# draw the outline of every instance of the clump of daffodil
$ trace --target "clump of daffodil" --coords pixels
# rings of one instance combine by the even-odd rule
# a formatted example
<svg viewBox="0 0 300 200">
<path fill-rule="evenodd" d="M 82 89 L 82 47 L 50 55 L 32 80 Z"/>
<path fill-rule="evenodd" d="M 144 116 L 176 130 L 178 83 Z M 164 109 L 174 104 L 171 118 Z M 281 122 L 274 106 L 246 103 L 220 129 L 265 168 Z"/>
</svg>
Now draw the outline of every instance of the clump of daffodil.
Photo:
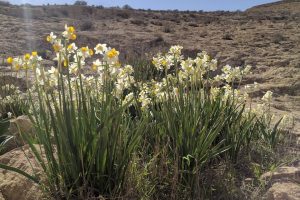
<svg viewBox="0 0 300 200">
<path fill-rule="evenodd" d="M 175 163 L 180 172 L 190 169 L 198 173 L 202 166 L 193 166 L 185 160 L 194 159 L 196 165 L 208 161 L 211 155 L 218 155 L 218 151 L 213 150 L 220 148 L 220 154 L 225 153 L 229 147 L 246 147 L 253 138 L 263 138 L 260 133 L 275 117 L 269 112 L 273 93 L 269 90 L 262 98 L 260 104 L 248 108 L 247 103 L 250 98 L 248 93 L 257 87 L 257 83 L 245 86 L 241 89 L 240 85 L 243 78 L 250 73 L 251 66 L 233 67 L 227 64 L 219 71 L 217 60 L 210 57 L 206 51 L 198 53 L 195 58 L 185 58 L 182 54 L 183 47 L 178 45 L 172 46 L 165 54 L 159 53 L 153 57 L 152 64 L 157 75 L 145 80 L 138 81 L 134 66 L 122 64 L 119 59 L 120 53 L 117 49 L 101 43 L 92 48 L 86 45 L 79 47 L 75 44 L 76 32 L 75 27 L 65 25 L 65 30 L 59 35 L 55 35 L 52 31 L 45 39 L 52 45 L 57 66 L 53 66 L 49 69 L 42 67 L 42 59 L 36 51 L 16 57 L 8 57 L 6 61 L 15 71 L 26 70 L 26 76 L 31 68 L 34 76 L 32 86 L 28 85 L 28 95 L 21 95 L 19 89 L 13 86 L 7 85 L 0 88 L 0 109 L 8 104 L 12 104 L 21 98 L 30 102 L 29 113 L 34 113 L 32 119 L 36 121 L 38 141 L 48 148 L 45 152 L 47 161 L 42 160 L 46 174 L 52 184 L 49 191 L 54 188 L 53 194 L 58 194 L 62 191 L 70 192 L 70 197 L 76 198 L 78 194 L 94 191 L 88 187 L 97 185 L 97 195 L 111 192 L 122 188 L 122 184 L 115 181 L 122 177 L 127 177 L 123 159 L 130 164 L 130 156 L 134 154 L 133 150 L 139 145 L 138 138 L 144 134 L 145 127 L 155 131 L 155 139 L 159 138 L 159 144 L 165 141 L 171 153 L 176 152 L 176 162 L 172 156 L 167 159 Z M 285 115 L 281 121 L 285 126 L 293 120 Z M 258 134 L 251 138 L 253 129 L 259 129 Z M 15 91 L 2 96 L 4 90 Z M 127 154 L 126 149 L 134 149 Z M 140 123 L 142 127 L 135 127 Z"/>
<path fill-rule="evenodd" d="M 65 25 L 65 31 L 62 33 L 63 37 L 69 40 L 75 40 L 77 36 L 76 37 L 75 28 L 72 26 Z"/>
</svg>

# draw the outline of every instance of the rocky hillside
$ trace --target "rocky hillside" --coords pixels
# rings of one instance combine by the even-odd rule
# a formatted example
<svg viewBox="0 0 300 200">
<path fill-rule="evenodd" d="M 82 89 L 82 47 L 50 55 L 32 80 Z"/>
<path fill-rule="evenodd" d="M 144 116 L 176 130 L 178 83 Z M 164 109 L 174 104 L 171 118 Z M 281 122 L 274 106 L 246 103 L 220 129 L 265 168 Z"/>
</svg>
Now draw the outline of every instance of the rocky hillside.
<svg viewBox="0 0 300 200">
<path fill-rule="evenodd" d="M 0 6 L 0 32 L 1 36 L 0 43 L 0 57 L 4 58 L 10 55 L 16 55 L 25 53 L 31 49 L 37 49 L 45 58 L 49 56 L 45 50 L 51 48 L 45 41 L 45 36 L 51 31 L 59 33 L 63 30 L 64 24 L 74 25 L 78 31 L 79 44 L 92 46 L 99 42 L 108 44 L 119 49 L 124 59 L 134 58 L 148 55 L 159 50 L 163 50 L 176 43 L 185 47 L 187 55 L 193 55 L 201 50 L 205 50 L 218 59 L 221 66 L 226 63 L 236 66 L 251 64 L 254 68 L 253 75 L 248 77 L 248 83 L 256 82 L 261 83 L 260 89 L 251 95 L 259 96 L 268 89 L 274 91 L 276 112 L 283 112 L 292 113 L 296 118 L 296 122 L 300 122 L 300 14 L 300 1 L 289 0 L 258 6 L 243 12 L 192 12 L 162 11 L 119 9 L 114 8 L 108 9 L 101 7 L 69 6 L 37 6 L 33 7 L 7 6 Z"/>
</svg>

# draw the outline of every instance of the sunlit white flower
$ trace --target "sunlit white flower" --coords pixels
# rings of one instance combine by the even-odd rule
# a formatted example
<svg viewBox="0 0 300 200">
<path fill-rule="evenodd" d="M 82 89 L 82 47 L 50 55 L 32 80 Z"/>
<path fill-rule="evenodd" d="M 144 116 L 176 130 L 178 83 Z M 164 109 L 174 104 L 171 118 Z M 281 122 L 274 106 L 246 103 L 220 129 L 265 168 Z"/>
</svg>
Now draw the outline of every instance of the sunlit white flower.
<svg viewBox="0 0 300 200">
<path fill-rule="evenodd" d="M 75 28 L 72 26 L 68 26 L 66 23 L 65 27 L 65 31 L 62 33 L 63 37 L 65 37 L 67 39 L 74 40 L 76 39 Z"/>
<path fill-rule="evenodd" d="M 75 53 L 75 52 L 78 48 L 75 43 L 72 43 L 68 45 L 67 49 L 69 53 Z"/>
<path fill-rule="evenodd" d="M 271 103 L 272 99 L 273 92 L 269 91 L 268 90 L 262 98 L 263 101 L 267 103 Z"/>
<path fill-rule="evenodd" d="M 47 36 L 46 40 L 51 43 L 52 43 L 56 40 L 57 36 L 53 34 L 55 33 L 51 32 L 50 35 Z"/>
<path fill-rule="evenodd" d="M 107 44 L 97 44 L 95 48 L 94 47 L 95 53 L 96 54 L 103 54 L 107 52 L 108 48 L 107 49 Z"/>
<path fill-rule="evenodd" d="M 78 70 L 78 66 L 77 63 L 71 63 L 69 67 L 69 73 L 72 74 L 77 74 Z"/>
<path fill-rule="evenodd" d="M 109 64 L 114 64 L 118 63 L 119 59 L 118 57 L 119 55 L 119 51 L 118 51 L 114 48 L 110 49 L 108 49 L 105 53 L 103 60 L 107 62 Z"/>
<path fill-rule="evenodd" d="M 7 113 L 8 117 L 8 118 L 12 118 L 12 113 L 10 112 Z"/>
</svg>

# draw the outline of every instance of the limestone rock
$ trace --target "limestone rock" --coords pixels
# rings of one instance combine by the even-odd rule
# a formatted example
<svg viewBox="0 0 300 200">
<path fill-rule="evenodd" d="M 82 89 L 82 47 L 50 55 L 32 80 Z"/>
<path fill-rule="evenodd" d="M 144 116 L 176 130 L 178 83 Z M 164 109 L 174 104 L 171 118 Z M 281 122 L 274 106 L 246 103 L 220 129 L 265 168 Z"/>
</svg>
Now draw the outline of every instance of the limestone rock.
<svg viewBox="0 0 300 200">
<path fill-rule="evenodd" d="M 2 199 L 0 194 L 0 199 L 1 200 L 39 200 L 43 199 L 43 193 L 40 187 L 32 181 L 25 177 L 14 172 L 6 170 L 0 169 L 0 193 L 2 195 Z M 35 160 L 34 155 L 32 154 L 29 146 L 25 144 L 25 146 L 11 150 L 11 151 L 0 156 L 0 163 L 3 164 L 20 169 L 32 175 L 34 173 L 39 174 L 41 173 L 41 169 L 38 164 Z M 27 157 L 23 154 L 26 153 Z"/>
<path fill-rule="evenodd" d="M 267 200 L 299 200 L 300 198 L 300 185 L 296 183 L 291 183 L 288 182 L 284 183 L 276 183 L 268 190 L 267 195 Z"/>
<path fill-rule="evenodd" d="M 13 149 L 24 145 L 25 143 L 20 134 L 20 133 L 30 135 L 28 136 L 33 136 L 34 131 L 33 126 L 28 116 L 24 115 L 23 115 L 11 120 L 10 119 L 9 134 L 10 135 L 11 135 L 14 137 L 8 141 L 5 145 L 4 153 L 5 152 L 7 152 Z"/>
</svg>

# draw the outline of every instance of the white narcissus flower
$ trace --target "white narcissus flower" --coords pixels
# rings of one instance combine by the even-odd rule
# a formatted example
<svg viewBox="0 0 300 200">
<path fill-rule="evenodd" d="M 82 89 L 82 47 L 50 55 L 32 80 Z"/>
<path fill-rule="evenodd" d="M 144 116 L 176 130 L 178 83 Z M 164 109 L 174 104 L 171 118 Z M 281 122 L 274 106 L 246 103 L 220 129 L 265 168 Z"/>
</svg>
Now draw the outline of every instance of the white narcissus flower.
<svg viewBox="0 0 300 200">
<path fill-rule="evenodd" d="M 7 113 L 8 117 L 8 118 L 12 118 L 12 113 L 10 112 Z"/>
<path fill-rule="evenodd" d="M 62 45 L 61 40 L 56 40 L 53 42 L 53 46 L 52 46 L 55 52 L 57 53 L 61 51 L 62 51 L 64 46 Z"/>
<path fill-rule="evenodd" d="M 124 105 L 130 102 L 131 100 L 131 103 L 127 106 L 130 106 L 134 103 L 132 102 L 134 99 L 134 95 L 131 91 L 130 93 L 126 95 L 122 103 L 122 105 Z"/>
<path fill-rule="evenodd" d="M 181 54 L 181 50 L 184 48 L 182 46 L 176 45 L 175 46 L 171 46 L 169 50 L 169 54 L 175 55 L 176 56 L 180 56 Z"/>
<path fill-rule="evenodd" d="M 42 69 L 36 68 L 36 80 L 37 78 L 36 82 L 37 80 L 38 85 L 44 85 L 45 84 L 44 81 L 44 69 Z"/>
<path fill-rule="evenodd" d="M 104 71 L 103 70 L 104 63 L 102 62 L 98 59 L 94 61 L 93 60 L 92 69 L 92 70 L 100 72 Z"/>
<path fill-rule="evenodd" d="M 101 55 L 107 52 L 108 48 L 107 49 L 107 44 L 97 44 L 95 48 L 94 47 L 95 53 L 96 54 L 101 54 Z"/>
<path fill-rule="evenodd" d="M 48 72 L 51 76 L 53 74 L 54 75 L 58 75 L 58 71 L 55 67 L 51 66 L 50 70 L 48 70 Z"/>
<path fill-rule="evenodd" d="M 68 45 L 67 49 L 69 53 L 75 53 L 75 52 L 78 48 L 75 43 L 72 43 Z"/>
<path fill-rule="evenodd" d="M 119 51 L 118 51 L 114 48 L 110 49 L 110 47 L 105 53 L 103 60 L 109 64 L 118 64 L 119 60 Z"/>
<path fill-rule="evenodd" d="M 222 69 L 222 71 L 226 74 L 227 74 L 231 72 L 231 68 L 233 68 L 229 65 L 225 65 Z"/>
<path fill-rule="evenodd" d="M 247 65 L 242 72 L 244 74 L 242 75 L 246 75 L 249 74 L 252 67 L 253 66 Z"/>
<path fill-rule="evenodd" d="M 77 74 L 78 68 L 78 67 L 77 63 L 71 63 L 69 67 L 69 73 L 72 74 Z"/>
<path fill-rule="evenodd" d="M 194 66 L 195 61 L 190 58 L 186 59 L 188 60 L 184 60 L 181 62 L 181 66 L 182 70 L 188 74 L 192 74 L 194 73 L 194 69 L 193 64 Z"/>
<path fill-rule="evenodd" d="M 218 63 L 216 59 L 212 59 L 210 65 L 209 66 L 209 70 L 214 71 L 218 70 L 217 69 L 217 65 Z"/>
<path fill-rule="evenodd" d="M 271 103 L 273 92 L 269 91 L 268 90 L 262 98 L 263 101 L 269 104 Z"/>
<path fill-rule="evenodd" d="M 158 70 L 163 70 L 163 68 L 161 64 L 161 60 L 162 58 L 159 54 L 157 57 L 153 57 L 152 62 L 152 63 L 156 68 Z"/>
<path fill-rule="evenodd" d="M 213 87 L 212 89 L 211 87 L 210 93 L 213 100 L 215 100 L 217 98 L 221 91 L 221 89 L 217 87 Z"/>
<path fill-rule="evenodd" d="M 87 58 L 91 57 L 94 53 L 92 49 L 88 49 L 90 48 L 87 46 L 85 47 L 81 47 L 79 51 L 81 56 L 84 58 Z"/>
<path fill-rule="evenodd" d="M 57 36 L 53 34 L 55 33 L 51 32 L 50 35 L 47 36 L 46 40 L 51 43 L 52 43 L 56 40 Z"/>
</svg>

